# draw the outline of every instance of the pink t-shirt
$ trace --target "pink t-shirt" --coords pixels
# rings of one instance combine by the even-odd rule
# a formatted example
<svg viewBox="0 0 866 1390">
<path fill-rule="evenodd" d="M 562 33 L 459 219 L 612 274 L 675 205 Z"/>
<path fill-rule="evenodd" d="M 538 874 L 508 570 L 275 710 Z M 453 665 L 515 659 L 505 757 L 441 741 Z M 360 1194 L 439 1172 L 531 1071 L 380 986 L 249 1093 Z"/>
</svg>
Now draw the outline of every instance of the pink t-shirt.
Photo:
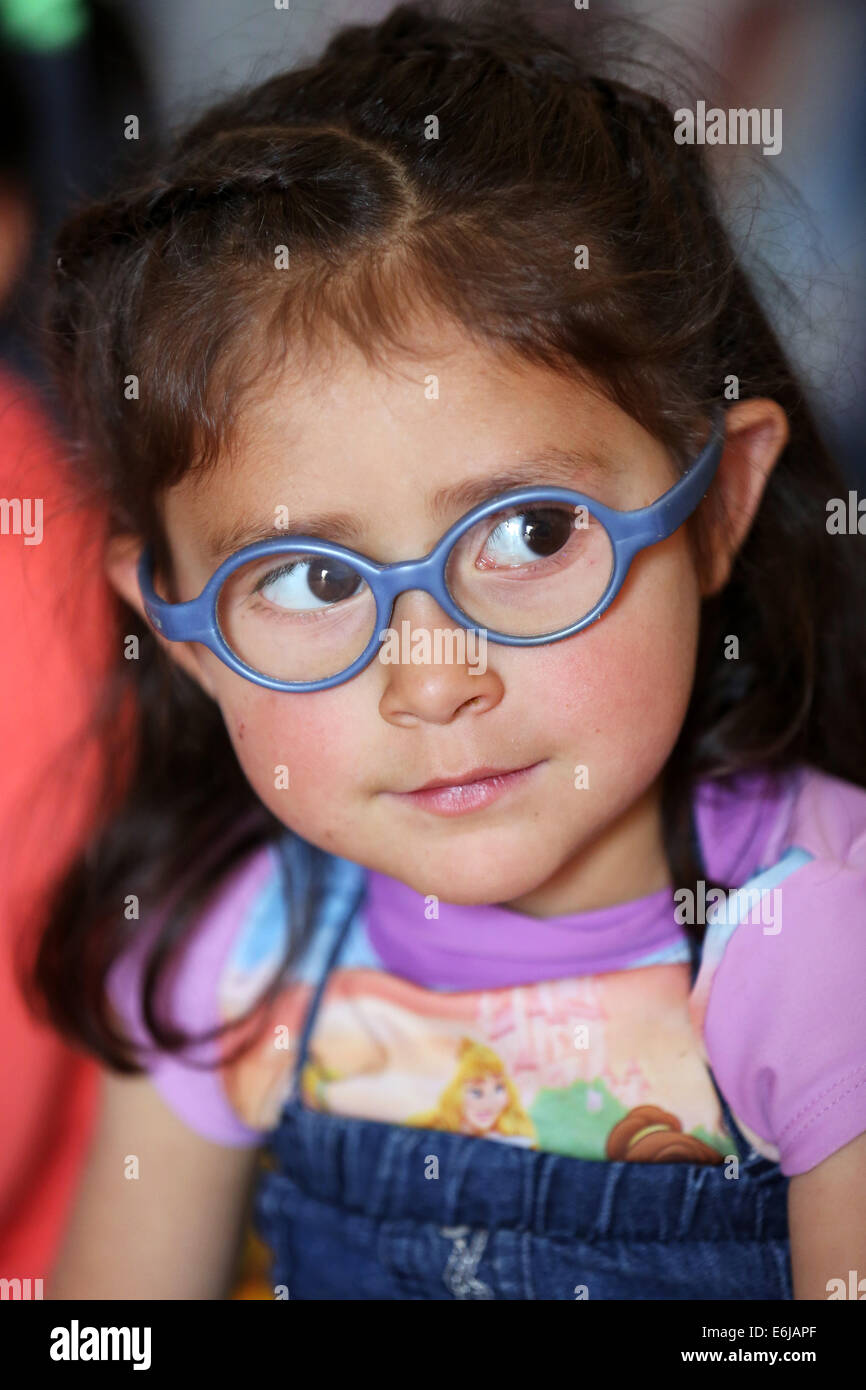
<svg viewBox="0 0 866 1390">
<path fill-rule="evenodd" d="M 388 1122 L 448 1129 L 578 1157 L 665 1161 L 673 1135 L 679 1156 L 712 1163 L 734 1150 L 707 1069 L 708 1063 L 746 1138 L 788 1175 L 805 1171 L 866 1130 L 866 1012 L 861 1003 L 866 964 L 866 791 L 809 768 L 775 781 L 758 773 L 698 788 L 696 818 L 708 875 L 741 890 L 716 902 L 666 890 L 605 909 L 538 920 L 493 904 L 470 908 L 423 896 L 396 879 L 335 859 L 333 886 L 310 946 L 268 1010 L 262 1037 L 242 1059 L 227 1060 L 239 1037 L 192 1046 L 188 1060 L 219 1062 L 212 1070 L 194 1069 L 178 1055 L 141 1054 L 156 1086 L 189 1126 L 219 1144 L 262 1143 L 288 1095 L 304 1015 L 351 893 L 362 879 L 367 888 L 322 998 L 301 1079 L 302 1099 L 311 1107 Z M 166 1000 L 172 1019 L 195 1032 L 241 1017 L 274 974 L 287 940 L 286 907 L 278 854 L 266 846 L 237 868 L 202 914 L 172 978 Z M 109 993 L 135 1042 L 146 1043 L 139 998 L 142 960 L 155 921 L 136 924 L 136 938 L 112 970 Z M 684 925 L 690 911 L 708 921 L 700 972 L 691 988 Z"/>
</svg>

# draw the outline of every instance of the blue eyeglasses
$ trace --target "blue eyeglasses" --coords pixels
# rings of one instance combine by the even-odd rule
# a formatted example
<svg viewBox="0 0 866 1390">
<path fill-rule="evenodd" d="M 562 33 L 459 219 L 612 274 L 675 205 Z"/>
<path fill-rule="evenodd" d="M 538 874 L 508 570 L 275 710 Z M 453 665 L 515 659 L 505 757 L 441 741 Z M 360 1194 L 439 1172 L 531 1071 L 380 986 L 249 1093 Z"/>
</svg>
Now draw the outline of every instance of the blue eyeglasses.
<svg viewBox="0 0 866 1390">
<path fill-rule="evenodd" d="M 417 589 L 430 595 L 457 625 L 507 646 L 535 646 L 572 636 L 600 618 L 618 594 L 634 557 L 642 550 L 667 538 L 693 513 L 709 489 L 724 448 L 724 411 L 717 409 L 709 439 L 690 469 L 653 504 L 631 511 L 617 511 L 581 493 L 562 488 L 538 486 L 513 489 L 472 509 L 447 530 L 433 549 L 423 558 L 382 565 L 344 547 L 300 534 L 244 546 L 220 565 L 196 599 L 170 604 L 154 593 L 151 547 L 141 555 L 138 574 L 145 611 L 154 628 L 167 640 L 201 642 L 232 670 L 257 684 L 278 691 L 314 691 L 342 684 L 367 666 L 386 636 L 395 601 L 404 592 Z"/>
</svg>

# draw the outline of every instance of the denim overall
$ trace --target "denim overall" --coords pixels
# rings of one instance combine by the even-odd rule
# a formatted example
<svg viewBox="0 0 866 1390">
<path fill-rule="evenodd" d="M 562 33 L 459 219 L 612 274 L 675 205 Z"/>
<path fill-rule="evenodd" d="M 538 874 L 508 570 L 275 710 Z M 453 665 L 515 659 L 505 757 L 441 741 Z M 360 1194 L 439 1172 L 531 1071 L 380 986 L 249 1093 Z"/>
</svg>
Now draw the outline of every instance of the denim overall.
<svg viewBox="0 0 866 1390">
<path fill-rule="evenodd" d="M 304 1022 L 291 1092 L 267 1143 L 265 1163 L 254 1197 L 254 1226 L 272 1253 L 271 1284 L 285 1287 L 289 1300 L 610 1299 L 639 1300 L 784 1300 L 793 1298 L 787 1221 L 787 1180 L 778 1164 L 758 1154 L 739 1130 L 712 1074 L 726 1124 L 740 1154 L 739 1178 L 725 1178 L 725 1165 L 585 1160 L 473 1136 L 319 1112 L 301 1102 L 299 1081 L 327 978 L 337 965 L 353 919 L 363 904 L 363 874 L 359 869 L 359 888 L 328 952 Z"/>
</svg>

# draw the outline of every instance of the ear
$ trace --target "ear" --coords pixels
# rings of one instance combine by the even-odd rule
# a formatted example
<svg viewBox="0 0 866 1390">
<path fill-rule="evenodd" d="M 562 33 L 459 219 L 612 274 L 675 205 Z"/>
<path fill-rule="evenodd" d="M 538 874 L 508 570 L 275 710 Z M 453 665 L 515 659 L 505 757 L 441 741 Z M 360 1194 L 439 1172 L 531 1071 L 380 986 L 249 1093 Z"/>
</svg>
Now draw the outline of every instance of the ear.
<svg viewBox="0 0 866 1390">
<path fill-rule="evenodd" d="M 746 538 L 756 514 L 770 474 L 787 442 L 790 432 L 786 414 L 778 403 L 768 398 L 754 398 L 732 405 L 725 413 L 725 440 L 723 453 L 713 486 L 715 505 L 711 522 L 711 555 L 702 592 L 704 598 L 718 593 L 728 581 L 735 557 Z"/>
<path fill-rule="evenodd" d="M 196 681 L 211 698 L 216 699 L 210 677 L 201 658 L 198 643 L 169 641 L 154 631 L 150 624 L 145 611 L 138 580 L 138 564 L 145 545 L 139 536 L 125 534 L 111 537 L 106 545 L 105 568 L 108 579 L 121 598 L 140 615 L 168 656 Z"/>
</svg>

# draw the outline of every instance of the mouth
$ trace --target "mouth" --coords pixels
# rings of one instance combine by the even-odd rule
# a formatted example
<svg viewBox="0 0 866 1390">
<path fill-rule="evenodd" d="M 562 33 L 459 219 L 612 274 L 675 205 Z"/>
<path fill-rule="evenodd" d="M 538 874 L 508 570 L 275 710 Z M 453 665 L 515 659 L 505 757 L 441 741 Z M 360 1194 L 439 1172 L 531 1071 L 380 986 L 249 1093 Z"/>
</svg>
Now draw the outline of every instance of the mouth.
<svg viewBox="0 0 866 1390">
<path fill-rule="evenodd" d="M 435 814 L 447 816 L 461 815 L 484 807 L 523 785 L 541 765 L 540 761 L 515 769 L 496 769 L 486 766 L 476 768 L 452 778 L 436 778 L 411 791 L 391 793 L 402 801 Z"/>
</svg>

